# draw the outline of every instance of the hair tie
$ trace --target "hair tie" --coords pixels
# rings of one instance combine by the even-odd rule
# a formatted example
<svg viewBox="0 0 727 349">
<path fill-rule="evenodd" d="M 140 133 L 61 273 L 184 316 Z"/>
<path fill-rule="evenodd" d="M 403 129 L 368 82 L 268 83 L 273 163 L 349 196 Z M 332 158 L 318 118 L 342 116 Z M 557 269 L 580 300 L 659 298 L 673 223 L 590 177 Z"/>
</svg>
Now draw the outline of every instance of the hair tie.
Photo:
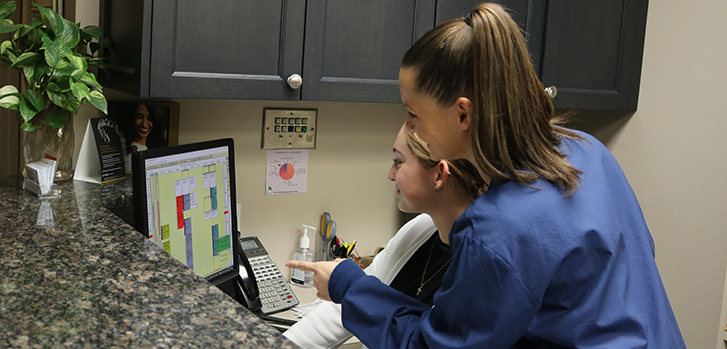
<svg viewBox="0 0 727 349">
<path fill-rule="evenodd" d="M 471 12 L 464 17 L 464 21 L 468 26 L 472 27 L 472 25 L 471 20 L 472 20 L 471 16 Z"/>
</svg>

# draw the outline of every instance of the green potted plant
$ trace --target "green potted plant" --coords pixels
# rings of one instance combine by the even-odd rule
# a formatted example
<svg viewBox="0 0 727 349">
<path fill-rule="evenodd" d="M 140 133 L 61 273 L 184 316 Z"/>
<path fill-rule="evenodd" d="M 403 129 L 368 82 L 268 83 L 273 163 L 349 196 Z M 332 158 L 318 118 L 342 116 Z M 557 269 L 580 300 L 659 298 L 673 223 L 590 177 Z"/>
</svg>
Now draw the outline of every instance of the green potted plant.
<svg viewBox="0 0 727 349">
<path fill-rule="evenodd" d="M 30 25 L 16 24 L 10 19 L 16 8 L 15 1 L 0 2 L 0 34 L 10 33 L 10 39 L 0 43 L 0 63 L 20 71 L 24 79 L 24 89 L 11 85 L 0 87 L 0 107 L 17 111 L 20 127 L 24 132 L 23 151 L 26 164 L 41 159 L 48 150 L 57 152 L 59 159 L 56 181 L 73 178 L 72 160 L 74 148 L 74 138 L 72 121 L 80 106 L 89 102 L 105 114 L 107 113 L 107 102 L 103 94 L 102 89 L 90 67 L 104 67 L 103 59 L 94 57 L 95 53 L 104 44 L 97 42 L 103 32 L 96 26 L 82 27 L 63 18 L 53 10 L 34 4 L 39 10 L 43 21 L 33 20 Z"/>
</svg>

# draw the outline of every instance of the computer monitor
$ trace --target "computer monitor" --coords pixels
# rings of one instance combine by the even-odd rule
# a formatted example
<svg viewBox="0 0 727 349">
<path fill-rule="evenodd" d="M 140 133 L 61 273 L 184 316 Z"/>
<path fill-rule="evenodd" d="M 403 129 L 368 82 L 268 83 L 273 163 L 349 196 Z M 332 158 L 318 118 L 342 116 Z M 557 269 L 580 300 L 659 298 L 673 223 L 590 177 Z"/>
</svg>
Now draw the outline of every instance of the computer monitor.
<svg viewBox="0 0 727 349">
<path fill-rule="evenodd" d="M 157 245 L 205 279 L 218 286 L 238 275 L 239 262 L 237 257 L 238 247 L 235 187 L 234 144 L 231 138 L 147 150 L 133 155 L 133 197 L 136 228 Z"/>
</svg>

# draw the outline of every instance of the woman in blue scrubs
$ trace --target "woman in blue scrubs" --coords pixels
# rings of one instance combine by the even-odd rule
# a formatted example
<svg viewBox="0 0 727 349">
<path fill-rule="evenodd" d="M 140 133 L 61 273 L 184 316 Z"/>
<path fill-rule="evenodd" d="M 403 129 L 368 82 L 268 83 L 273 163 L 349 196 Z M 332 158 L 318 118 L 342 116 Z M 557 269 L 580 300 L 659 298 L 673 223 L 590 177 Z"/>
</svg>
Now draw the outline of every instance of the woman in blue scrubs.
<svg viewBox="0 0 727 349">
<path fill-rule="evenodd" d="M 344 326 L 370 348 L 685 348 L 683 341 L 654 260 L 654 244 L 635 196 L 618 163 L 604 146 L 591 135 L 561 127 L 552 104 L 534 70 L 519 28 L 498 4 L 480 4 L 467 17 L 451 20 L 429 31 L 409 49 L 403 60 L 399 78 L 402 101 L 408 110 L 406 127 L 429 144 L 434 158 L 471 160 L 489 185 L 487 189 L 452 225 L 449 238 L 453 259 L 431 308 L 413 302 L 369 276 L 365 276 L 354 262 L 344 261 L 288 265 L 314 271 L 320 296 L 342 304 Z"/>
</svg>

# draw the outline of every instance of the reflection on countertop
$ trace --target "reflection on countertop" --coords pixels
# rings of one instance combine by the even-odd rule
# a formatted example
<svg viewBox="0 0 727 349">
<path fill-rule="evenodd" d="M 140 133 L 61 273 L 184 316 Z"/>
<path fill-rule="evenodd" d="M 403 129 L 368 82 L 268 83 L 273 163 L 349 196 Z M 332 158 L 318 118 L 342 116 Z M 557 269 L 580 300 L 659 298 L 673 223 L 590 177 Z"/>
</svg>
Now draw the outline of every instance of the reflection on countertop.
<svg viewBox="0 0 727 349">
<path fill-rule="evenodd" d="M 132 193 L 131 179 L 103 185 L 74 181 L 56 184 L 60 194 L 58 198 L 42 199 L 22 189 L 22 176 L 0 178 L 0 347 L 87 347 L 200 348 L 223 347 L 250 348 L 292 348 L 297 347 L 272 328 L 215 287 L 178 262 L 112 213 L 112 209 L 131 205 Z"/>
</svg>

